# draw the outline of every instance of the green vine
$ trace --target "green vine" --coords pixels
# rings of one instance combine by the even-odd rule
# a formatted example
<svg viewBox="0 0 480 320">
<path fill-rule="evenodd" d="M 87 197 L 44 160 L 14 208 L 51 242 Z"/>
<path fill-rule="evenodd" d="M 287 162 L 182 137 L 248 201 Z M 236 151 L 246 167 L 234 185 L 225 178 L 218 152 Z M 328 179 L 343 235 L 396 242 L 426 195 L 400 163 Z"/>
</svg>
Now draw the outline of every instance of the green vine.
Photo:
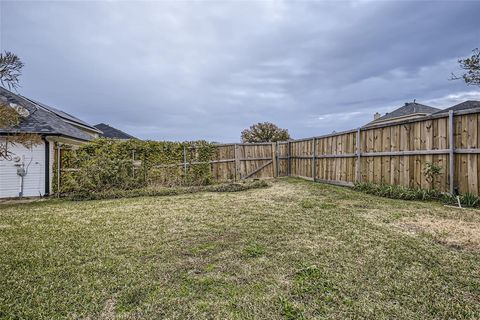
<svg viewBox="0 0 480 320">
<path fill-rule="evenodd" d="M 114 189 L 127 190 L 150 186 L 179 186 L 206 185 L 212 183 L 211 161 L 215 152 L 215 148 L 211 143 L 204 141 L 180 142 L 158 141 L 146 141 L 132 140 L 122 141 L 107 139 L 98 139 L 75 149 L 62 149 L 61 165 L 62 169 L 60 193 L 85 192 L 97 192 Z M 54 192 L 56 189 L 56 177 L 54 177 Z M 186 166 L 183 164 L 186 156 Z"/>
</svg>

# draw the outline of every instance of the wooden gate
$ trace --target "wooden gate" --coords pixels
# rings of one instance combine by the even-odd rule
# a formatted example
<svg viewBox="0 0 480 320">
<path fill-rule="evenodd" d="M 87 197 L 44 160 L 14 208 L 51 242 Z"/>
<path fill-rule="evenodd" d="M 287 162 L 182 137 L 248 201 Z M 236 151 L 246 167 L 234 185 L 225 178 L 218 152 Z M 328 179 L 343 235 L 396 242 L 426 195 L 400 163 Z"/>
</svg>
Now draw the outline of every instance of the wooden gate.
<svg viewBox="0 0 480 320">
<path fill-rule="evenodd" d="M 212 160 L 212 168 L 213 176 L 218 180 L 236 180 L 262 178 L 271 178 L 277 176 L 276 163 L 277 165 L 276 147 L 276 143 L 249 143 L 247 144 L 224 144 L 216 146 L 217 153 L 216 160 Z"/>
</svg>

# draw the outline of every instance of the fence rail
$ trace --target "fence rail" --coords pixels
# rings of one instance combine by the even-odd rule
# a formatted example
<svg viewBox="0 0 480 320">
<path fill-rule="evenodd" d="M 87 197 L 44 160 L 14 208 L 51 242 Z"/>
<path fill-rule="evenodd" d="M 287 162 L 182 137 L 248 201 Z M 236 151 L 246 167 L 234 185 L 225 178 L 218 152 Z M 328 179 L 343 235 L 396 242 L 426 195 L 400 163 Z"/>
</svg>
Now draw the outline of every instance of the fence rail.
<svg viewBox="0 0 480 320">
<path fill-rule="evenodd" d="M 480 165 L 480 122 L 479 109 L 468 112 L 464 111 L 406 121 L 368 128 L 363 128 L 313 138 L 290 141 L 279 158 L 288 162 L 287 175 L 304 177 L 318 181 L 346 185 L 361 181 L 406 186 L 406 187 L 435 188 L 442 191 L 479 194 L 480 178 L 478 172 Z M 427 162 L 441 167 L 441 171 L 431 182 L 427 177 L 426 172 Z"/>
<path fill-rule="evenodd" d="M 478 172 L 480 165 L 480 110 L 470 110 L 432 116 L 420 119 L 409 120 L 308 138 L 283 142 L 258 144 L 230 144 L 217 146 L 226 150 L 218 154 L 220 160 L 223 153 L 229 153 L 225 148 L 231 148 L 230 154 L 238 156 L 230 159 L 236 168 L 229 168 L 233 172 L 240 171 L 239 178 L 261 178 L 283 176 L 293 176 L 302 177 L 317 181 L 345 185 L 351 185 L 356 182 L 367 182 L 389 184 L 430 189 L 435 188 L 444 192 L 480 194 L 480 178 Z M 426 174 L 427 162 L 441 167 L 441 171 L 430 182 Z M 216 168 L 217 178 L 228 176 L 229 169 L 227 165 L 212 164 Z"/>
<path fill-rule="evenodd" d="M 215 145 L 215 155 L 209 163 L 213 178 L 218 181 L 287 176 L 301 177 L 316 181 L 344 185 L 351 185 L 356 182 L 369 182 L 430 189 L 434 188 L 441 191 L 480 194 L 480 178 L 478 172 L 480 165 L 480 109 L 470 111 L 451 112 L 446 114 L 352 130 L 320 136 L 283 142 L 246 144 L 238 143 Z M 441 172 L 431 180 L 427 178 L 426 172 L 427 162 L 441 167 Z M 187 162 L 185 155 L 181 164 L 159 164 L 155 167 L 176 166 L 185 170 L 190 166 L 206 163 L 204 162 Z"/>
</svg>

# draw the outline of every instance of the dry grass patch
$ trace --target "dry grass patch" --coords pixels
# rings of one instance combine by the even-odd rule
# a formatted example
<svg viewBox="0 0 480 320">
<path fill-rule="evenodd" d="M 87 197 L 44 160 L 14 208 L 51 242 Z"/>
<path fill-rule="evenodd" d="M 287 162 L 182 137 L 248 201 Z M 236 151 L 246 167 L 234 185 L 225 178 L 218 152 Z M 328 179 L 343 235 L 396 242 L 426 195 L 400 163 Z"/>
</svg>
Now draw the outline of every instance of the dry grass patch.
<svg viewBox="0 0 480 320">
<path fill-rule="evenodd" d="M 9 228 L 0 228 L 0 318 L 13 319 L 247 319 L 343 319 L 347 318 L 444 319 L 480 319 L 480 253 L 475 250 L 456 250 L 426 232 L 409 233 L 398 227 L 400 221 L 433 219 L 458 221 L 469 228 L 479 224 L 480 218 L 476 211 L 459 212 L 434 203 L 409 202 L 375 197 L 343 188 L 294 179 L 281 179 L 268 188 L 229 193 L 204 192 L 171 196 L 73 202 L 60 200 L 18 205 L 5 205 L 0 208 L 0 224 Z"/>
<path fill-rule="evenodd" d="M 420 232 L 429 234 L 435 237 L 440 242 L 452 247 L 469 249 L 474 250 L 480 250 L 480 223 L 476 222 L 467 222 L 456 219 L 447 219 L 439 217 L 429 216 L 416 216 L 418 217 L 403 219 L 397 222 L 396 225 L 409 232 L 418 233 Z"/>
</svg>

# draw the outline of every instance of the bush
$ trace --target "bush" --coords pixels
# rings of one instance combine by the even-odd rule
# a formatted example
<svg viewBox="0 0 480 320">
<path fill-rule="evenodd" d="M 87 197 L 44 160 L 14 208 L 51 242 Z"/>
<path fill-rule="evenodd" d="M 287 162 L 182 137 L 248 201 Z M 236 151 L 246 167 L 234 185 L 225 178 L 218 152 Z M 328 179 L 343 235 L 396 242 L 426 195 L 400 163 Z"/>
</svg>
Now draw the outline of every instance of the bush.
<svg viewBox="0 0 480 320">
<path fill-rule="evenodd" d="M 61 168 L 75 169 L 75 171 L 62 172 L 60 193 L 83 193 L 102 192 L 106 190 L 130 190 L 154 186 L 182 186 L 205 185 L 210 184 L 212 180 L 209 161 L 213 158 L 215 150 L 212 144 L 205 141 L 187 142 L 148 141 L 132 140 L 121 141 L 109 139 L 98 139 L 75 149 L 62 149 Z M 186 150 L 187 169 L 180 165 L 184 160 L 184 150 Z M 54 185 L 58 178 L 53 177 Z M 56 184 L 53 190 L 57 190 Z"/>
<path fill-rule="evenodd" d="M 394 199 L 411 200 L 433 201 L 431 200 L 441 201 L 446 204 L 457 205 L 457 200 L 455 196 L 435 190 L 430 190 L 418 188 L 409 188 L 402 186 L 393 185 L 377 184 L 366 182 L 368 183 L 356 183 L 354 187 L 355 190 L 370 194 Z M 470 193 L 467 193 L 460 196 L 460 201 L 463 207 L 480 207 L 480 197 L 474 195 Z"/>
<path fill-rule="evenodd" d="M 235 192 L 267 187 L 270 185 L 265 181 L 252 181 L 254 182 L 237 183 L 223 184 L 204 186 L 176 187 L 171 187 L 153 188 L 155 187 L 133 189 L 129 190 L 117 189 L 113 189 L 97 192 L 81 191 L 72 193 L 66 196 L 67 199 L 75 201 L 94 200 L 109 199 L 128 198 L 150 196 L 168 196 L 193 193 L 202 192 Z"/>
<path fill-rule="evenodd" d="M 435 200 L 439 199 L 443 196 L 441 192 L 435 190 L 431 190 L 416 188 L 409 188 L 401 186 L 395 185 L 375 184 L 367 182 L 368 183 L 359 183 L 355 184 L 354 189 L 360 191 L 370 194 L 396 199 L 411 200 Z"/>
</svg>

